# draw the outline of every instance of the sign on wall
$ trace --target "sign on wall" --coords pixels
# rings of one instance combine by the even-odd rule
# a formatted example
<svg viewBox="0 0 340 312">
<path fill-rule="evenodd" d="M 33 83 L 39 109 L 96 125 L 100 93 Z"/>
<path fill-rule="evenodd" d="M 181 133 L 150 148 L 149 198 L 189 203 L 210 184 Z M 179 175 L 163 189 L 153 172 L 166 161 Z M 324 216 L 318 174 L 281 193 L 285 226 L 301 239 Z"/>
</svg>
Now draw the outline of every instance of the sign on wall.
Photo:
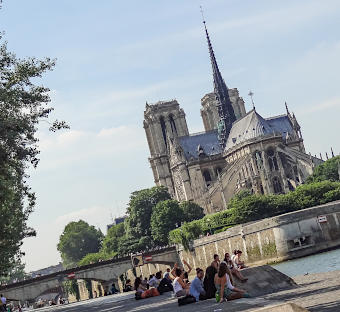
<svg viewBox="0 0 340 312">
<path fill-rule="evenodd" d="M 327 216 L 323 215 L 321 215 L 316 218 L 318 218 L 318 222 L 321 223 L 326 223 L 327 221 Z"/>
</svg>

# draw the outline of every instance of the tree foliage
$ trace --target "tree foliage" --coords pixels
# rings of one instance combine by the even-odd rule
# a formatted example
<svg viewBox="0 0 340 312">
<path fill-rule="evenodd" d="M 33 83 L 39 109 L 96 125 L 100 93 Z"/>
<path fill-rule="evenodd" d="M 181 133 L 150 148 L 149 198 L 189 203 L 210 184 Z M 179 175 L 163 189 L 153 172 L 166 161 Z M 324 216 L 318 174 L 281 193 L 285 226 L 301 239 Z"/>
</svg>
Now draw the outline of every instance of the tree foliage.
<svg viewBox="0 0 340 312">
<path fill-rule="evenodd" d="M 126 232 L 129 237 L 138 238 L 138 237 L 149 236 L 151 235 L 150 223 L 152 212 L 154 208 L 158 202 L 166 200 L 171 199 L 170 195 L 165 187 L 159 186 L 134 192 L 131 194 L 129 204 L 127 210 L 128 217 L 126 221 Z"/>
<path fill-rule="evenodd" d="M 30 277 L 25 271 L 25 264 L 21 263 L 21 262 L 19 259 L 15 264 L 7 274 L 7 275 L 0 277 L 0 284 L 5 283 L 5 284 L 9 284 L 21 281 L 26 279 Z"/>
<path fill-rule="evenodd" d="M 70 267 L 75 265 L 84 257 L 88 254 L 96 253 L 100 250 L 103 237 L 102 231 L 96 229 L 94 226 L 91 226 L 83 220 L 79 220 L 78 222 L 71 222 L 65 226 L 64 230 L 60 238 L 58 243 L 57 248 L 60 253 L 65 267 Z"/>
<path fill-rule="evenodd" d="M 184 201 L 179 203 L 179 206 L 183 213 L 183 218 L 182 222 L 189 222 L 194 220 L 198 220 L 204 217 L 204 209 L 200 206 L 194 202 L 190 201 Z"/>
<path fill-rule="evenodd" d="M 156 244 L 160 246 L 168 244 L 168 236 L 170 231 L 172 230 L 183 221 L 184 217 L 183 211 L 180 207 L 178 201 L 174 200 L 165 200 L 167 201 L 162 201 L 157 204 L 153 210 L 151 220 L 151 227 L 152 237 Z"/>
<path fill-rule="evenodd" d="M 20 248 L 23 238 L 35 235 L 35 231 L 27 226 L 28 217 L 33 210 L 35 203 L 35 193 L 29 188 L 27 170 L 29 165 L 36 167 L 39 161 L 38 156 L 39 152 L 36 134 L 39 123 L 44 120 L 48 123 L 48 118 L 53 108 L 48 105 L 50 101 L 49 89 L 41 85 L 36 84 L 44 73 L 53 69 L 55 61 L 48 58 L 41 60 L 33 58 L 19 59 L 12 53 L 8 51 L 6 42 L 1 42 L 0 47 L 0 217 L 0 275 L 6 274 L 21 257 Z M 69 128 L 65 123 L 56 121 L 51 123 L 50 131 L 55 131 L 62 128 Z M 0 42 L 2 38 L 0 33 Z"/>
<path fill-rule="evenodd" d="M 108 231 L 107 234 L 104 239 L 102 245 L 102 251 L 107 254 L 113 253 L 117 253 L 118 251 L 121 240 L 124 238 L 125 234 L 125 230 L 124 223 L 120 223 L 111 227 Z"/>
<path fill-rule="evenodd" d="M 339 176 L 340 156 L 336 156 L 326 161 L 315 168 L 313 174 L 307 178 L 307 183 L 324 181 L 326 180 L 335 181 L 339 181 L 340 177 Z"/>
<path fill-rule="evenodd" d="M 108 232 L 103 241 L 101 251 L 89 254 L 78 263 L 81 265 L 108 259 L 116 255 L 121 256 L 148 250 L 158 246 L 163 246 L 169 244 L 169 232 L 182 222 L 195 220 L 204 216 L 202 207 L 192 202 L 185 202 L 179 203 L 178 201 L 170 199 L 170 195 L 165 187 L 159 186 L 137 191 L 132 193 L 127 211 L 127 217 L 125 222 L 111 227 Z"/>
</svg>

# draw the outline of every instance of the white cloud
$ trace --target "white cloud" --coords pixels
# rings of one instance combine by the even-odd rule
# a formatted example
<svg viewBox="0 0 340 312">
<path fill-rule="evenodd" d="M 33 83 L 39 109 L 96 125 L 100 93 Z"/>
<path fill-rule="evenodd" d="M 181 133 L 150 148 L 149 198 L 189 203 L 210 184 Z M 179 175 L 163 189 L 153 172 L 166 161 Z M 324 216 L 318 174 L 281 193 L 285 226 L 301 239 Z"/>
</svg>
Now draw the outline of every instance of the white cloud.
<svg viewBox="0 0 340 312">
<path fill-rule="evenodd" d="M 340 97 L 338 97 L 334 98 L 328 99 L 322 102 L 312 106 L 302 109 L 301 108 L 298 112 L 302 114 L 305 113 L 316 113 L 332 109 L 332 110 L 335 109 L 340 108 Z"/>
<path fill-rule="evenodd" d="M 109 222 L 110 209 L 108 207 L 98 206 L 93 206 L 88 208 L 82 209 L 65 214 L 60 216 L 55 219 L 55 224 L 59 229 L 65 227 L 69 222 L 83 220 L 90 224 L 100 228 L 105 234 L 106 226 Z"/>
<path fill-rule="evenodd" d="M 50 169 L 54 169 L 63 166 L 82 163 L 91 161 L 99 161 L 102 159 L 110 157 L 113 161 L 118 158 L 121 158 L 124 153 L 134 153 L 147 150 L 147 146 L 142 127 L 124 125 L 119 127 L 105 128 L 98 131 L 72 130 L 68 130 L 62 133 L 53 134 L 49 133 L 40 133 L 39 138 L 40 138 L 39 145 L 41 149 L 41 162 L 38 168 L 39 171 Z"/>
</svg>

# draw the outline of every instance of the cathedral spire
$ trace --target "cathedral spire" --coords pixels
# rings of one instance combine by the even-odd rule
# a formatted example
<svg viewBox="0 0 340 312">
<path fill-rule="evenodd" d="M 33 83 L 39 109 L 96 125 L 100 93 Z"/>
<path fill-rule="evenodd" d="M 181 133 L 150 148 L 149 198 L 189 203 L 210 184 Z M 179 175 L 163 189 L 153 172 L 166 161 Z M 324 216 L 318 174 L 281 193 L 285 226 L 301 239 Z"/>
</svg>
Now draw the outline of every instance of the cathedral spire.
<svg viewBox="0 0 340 312">
<path fill-rule="evenodd" d="M 226 144 L 233 122 L 237 120 L 229 97 L 228 89 L 223 79 L 219 69 L 217 63 L 208 32 L 203 14 L 202 8 L 201 6 L 201 11 L 206 35 L 212 68 L 213 73 L 214 87 L 214 92 L 216 96 L 218 103 L 218 112 L 220 120 L 218 126 L 219 137 L 220 145 L 224 148 Z"/>
</svg>

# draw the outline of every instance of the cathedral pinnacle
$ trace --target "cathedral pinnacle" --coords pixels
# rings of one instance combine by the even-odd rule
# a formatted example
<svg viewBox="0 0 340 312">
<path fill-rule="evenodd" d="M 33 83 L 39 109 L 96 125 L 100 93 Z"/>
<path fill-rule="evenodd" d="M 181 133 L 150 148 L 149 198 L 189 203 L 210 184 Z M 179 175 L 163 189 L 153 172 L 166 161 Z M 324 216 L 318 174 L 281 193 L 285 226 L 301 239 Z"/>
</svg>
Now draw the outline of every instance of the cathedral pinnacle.
<svg viewBox="0 0 340 312">
<path fill-rule="evenodd" d="M 213 73 L 214 91 L 216 98 L 218 102 L 218 111 L 220 122 L 219 120 L 218 128 L 220 145 L 224 148 L 226 144 L 233 122 L 237 120 L 229 97 L 228 89 L 223 79 L 219 69 L 217 63 L 210 39 L 207 29 L 205 19 L 204 19 L 202 7 L 201 8 L 202 17 L 207 40 L 210 58 Z"/>
<path fill-rule="evenodd" d="M 254 112 L 255 110 L 255 105 L 253 99 L 253 97 L 254 93 L 250 90 L 248 94 L 250 96 L 253 108 Z"/>
</svg>

